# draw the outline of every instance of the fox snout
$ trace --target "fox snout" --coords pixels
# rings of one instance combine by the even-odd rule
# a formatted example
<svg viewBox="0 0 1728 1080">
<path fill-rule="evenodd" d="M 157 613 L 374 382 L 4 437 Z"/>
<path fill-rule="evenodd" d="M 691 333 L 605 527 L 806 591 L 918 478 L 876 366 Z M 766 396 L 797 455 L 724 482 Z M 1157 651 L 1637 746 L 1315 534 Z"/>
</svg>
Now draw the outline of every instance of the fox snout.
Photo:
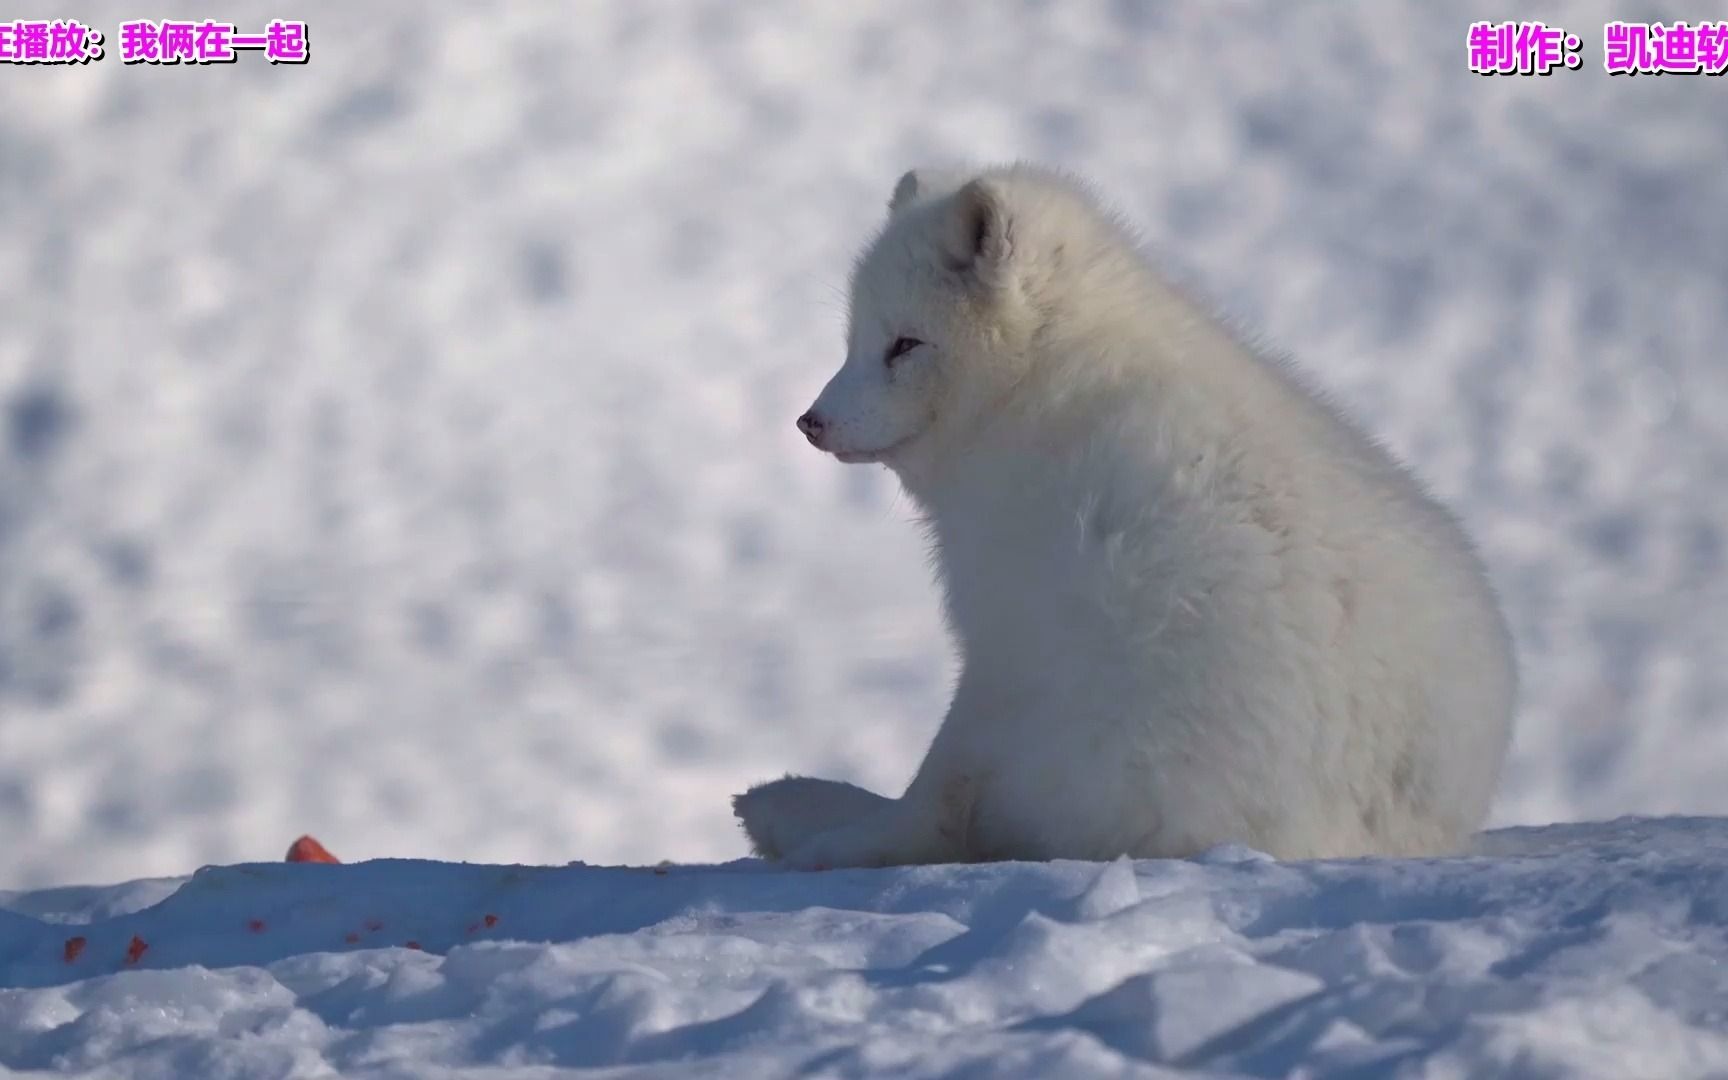
<svg viewBox="0 0 1728 1080">
<path fill-rule="evenodd" d="M 796 425 L 812 445 L 820 448 L 820 441 L 826 426 L 825 420 L 813 410 L 806 412 L 797 419 Z"/>
</svg>

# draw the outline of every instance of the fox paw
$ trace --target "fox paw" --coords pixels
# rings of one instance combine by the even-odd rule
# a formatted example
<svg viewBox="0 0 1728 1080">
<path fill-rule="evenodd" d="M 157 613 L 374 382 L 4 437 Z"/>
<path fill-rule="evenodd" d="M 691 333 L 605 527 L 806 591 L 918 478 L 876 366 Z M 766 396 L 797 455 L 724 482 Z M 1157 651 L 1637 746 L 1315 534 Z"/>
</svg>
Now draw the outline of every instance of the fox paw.
<svg viewBox="0 0 1728 1080">
<path fill-rule="evenodd" d="M 890 800 L 850 784 L 804 777 L 791 776 L 757 786 L 733 798 L 733 811 L 745 830 L 755 854 L 766 859 L 781 859 L 818 835 L 863 818 L 888 804 Z"/>
<path fill-rule="evenodd" d="M 785 855 L 782 860 L 789 869 L 812 871 L 853 868 L 877 868 L 891 865 L 897 862 L 877 831 L 862 825 L 850 825 L 826 831 L 810 838 Z"/>
</svg>

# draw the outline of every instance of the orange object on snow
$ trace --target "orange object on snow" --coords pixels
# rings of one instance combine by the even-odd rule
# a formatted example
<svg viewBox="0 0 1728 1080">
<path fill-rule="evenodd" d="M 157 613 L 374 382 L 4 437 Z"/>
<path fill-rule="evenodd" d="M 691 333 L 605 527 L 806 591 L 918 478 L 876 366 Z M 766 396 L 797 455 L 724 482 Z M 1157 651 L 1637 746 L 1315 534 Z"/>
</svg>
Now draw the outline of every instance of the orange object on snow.
<svg viewBox="0 0 1728 1080">
<path fill-rule="evenodd" d="M 290 862 L 302 862 L 340 864 L 340 860 L 333 855 L 317 840 L 309 835 L 303 835 L 292 844 L 288 850 L 285 861 Z"/>
</svg>

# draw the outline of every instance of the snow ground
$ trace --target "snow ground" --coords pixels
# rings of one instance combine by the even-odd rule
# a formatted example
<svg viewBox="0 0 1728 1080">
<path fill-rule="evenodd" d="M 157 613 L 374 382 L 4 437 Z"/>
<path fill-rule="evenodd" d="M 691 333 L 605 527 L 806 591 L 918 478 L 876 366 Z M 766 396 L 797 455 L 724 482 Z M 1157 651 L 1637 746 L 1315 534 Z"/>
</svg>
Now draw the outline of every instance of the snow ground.
<svg viewBox="0 0 1728 1080">
<path fill-rule="evenodd" d="M 1727 813 L 1728 495 L 1728 225 L 1721 79 L 1610 78 L 1593 68 L 1543 79 L 1484 79 L 1464 71 L 1463 26 L 1511 11 L 1488 4 L 792 3 L 619 1 L 579 5 L 307 4 L 314 58 L 304 67 L 11 69 L 0 92 L 0 886 L 111 881 L 278 855 L 283 840 L 310 830 L 345 855 L 562 863 L 725 860 L 743 852 L 726 796 L 789 768 L 890 788 L 907 777 L 944 703 L 949 662 L 920 545 L 887 474 L 820 459 L 790 425 L 837 361 L 846 263 L 903 167 L 926 159 L 1035 157 L 1095 177 L 1174 265 L 1306 364 L 1431 479 L 1480 537 L 1518 632 L 1528 690 L 1497 820 L 1536 823 L 1638 812 Z M 1517 13 L 1595 32 L 1618 7 L 1520 4 Z M 108 30 L 143 8 L 90 0 L 76 14 Z M 282 12 L 239 2 L 222 7 L 244 25 Z M 63 5 L 19 3 L 13 16 L 66 16 Z"/>
<path fill-rule="evenodd" d="M 390 860 L 347 866 L 260 864 L 210 868 L 186 878 L 0 896 L 0 1069 L 137 1077 L 534 1077 L 585 1067 L 624 1066 L 606 1075 L 1120 1077 L 1171 1075 L 1682 1078 L 1728 1075 L 1728 822 L 1715 819 L 1626 820 L 1608 824 L 1499 832 L 1486 838 L 1496 858 L 1282 864 L 1245 849 L 1220 849 L 1192 862 L 1005 864 L 785 875 L 756 862 L 656 869 L 460 865 Z M 133 965 L 123 959 L 135 938 L 148 946 Z M 69 963 L 66 941 L 86 942 Z"/>
</svg>

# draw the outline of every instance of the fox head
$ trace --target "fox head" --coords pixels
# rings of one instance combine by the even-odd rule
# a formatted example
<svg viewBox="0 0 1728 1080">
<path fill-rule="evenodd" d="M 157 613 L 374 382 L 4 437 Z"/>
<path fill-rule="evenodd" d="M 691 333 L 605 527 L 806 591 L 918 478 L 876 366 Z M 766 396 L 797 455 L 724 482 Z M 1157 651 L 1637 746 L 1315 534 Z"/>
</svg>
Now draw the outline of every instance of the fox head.
<svg viewBox="0 0 1728 1080">
<path fill-rule="evenodd" d="M 1036 297 L 1039 271 L 1048 270 L 1048 253 L 1036 247 L 1044 241 L 1018 211 L 1030 193 L 1018 190 L 1014 170 L 972 177 L 920 169 L 903 176 L 892 193 L 887 222 L 857 260 L 851 279 L 846 359 L 797 424 L 812 444 L 846 462 L 881 462 L 904 475 L 939 454 L 942 445 L 961 437 L 985 403 L 998 402 L 1023 372 L 1038 325 Z"/>
</svg>

